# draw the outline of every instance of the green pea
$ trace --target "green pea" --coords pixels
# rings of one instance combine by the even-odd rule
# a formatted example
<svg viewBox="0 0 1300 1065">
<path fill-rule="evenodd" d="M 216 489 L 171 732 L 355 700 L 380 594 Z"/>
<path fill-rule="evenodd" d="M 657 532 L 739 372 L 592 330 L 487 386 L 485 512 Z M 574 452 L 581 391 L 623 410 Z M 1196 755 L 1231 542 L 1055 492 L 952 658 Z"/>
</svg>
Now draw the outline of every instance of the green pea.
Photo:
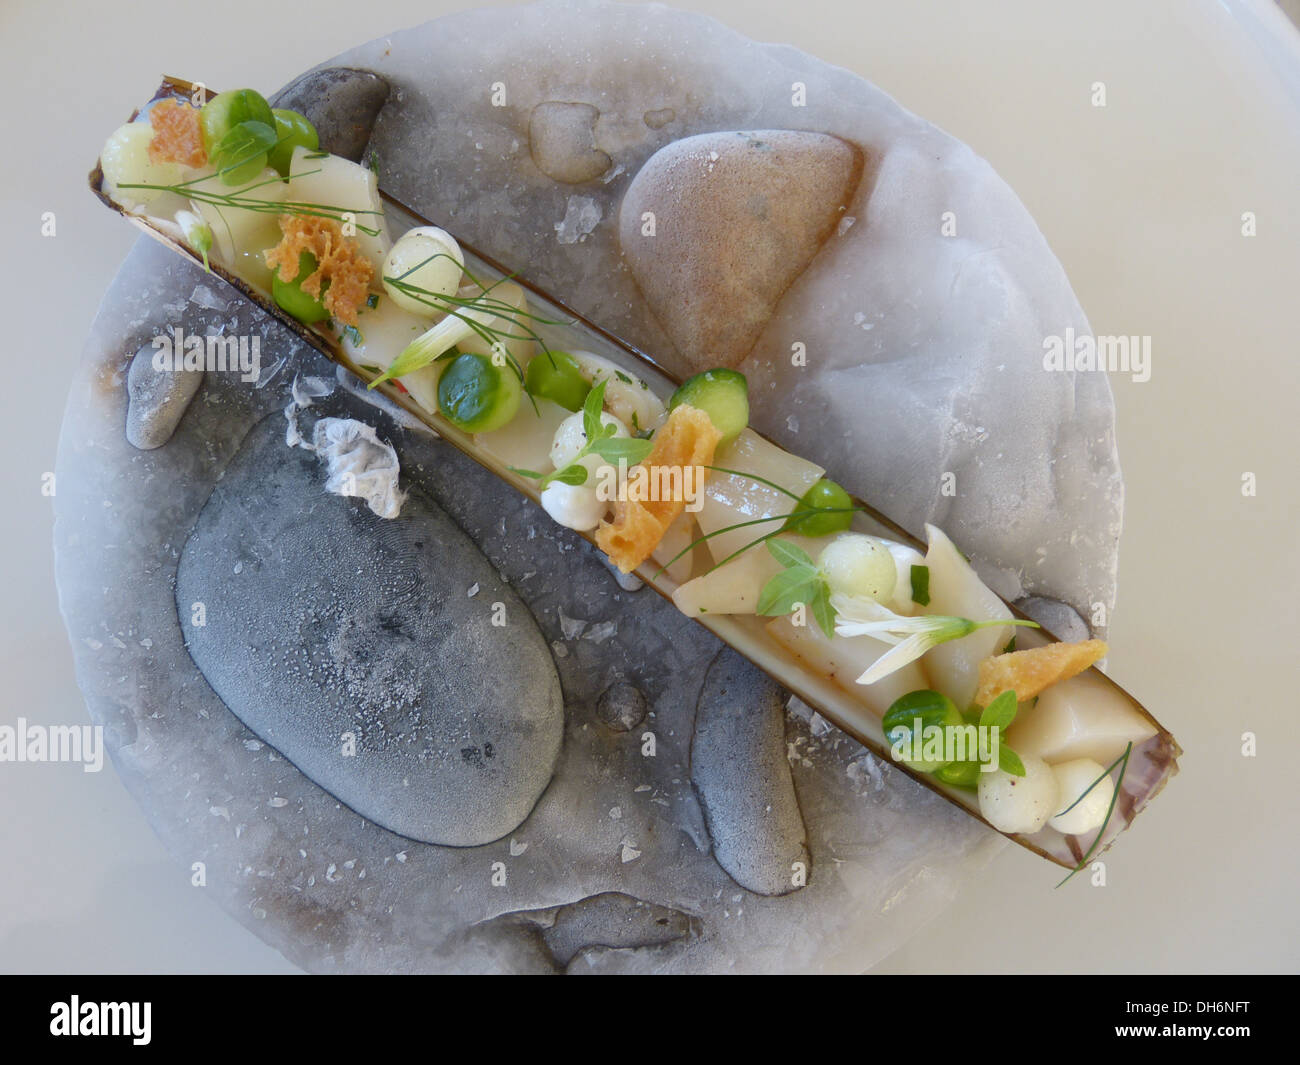
<svg viewBox="0 0 1300 1065">
<path fill-rule="evenodd" d="M 264 97 L 252 89 L 241 89 L 221 93 L 208 100 L 200 110 L 199 117 L 204 147 L 210 153 L 231 130 L 245 121 L 261 122 L 274 130 L 276 125 L 274 114 Z"/>
<path fill-rule="evenodd" d="M 325 308 L 322 301 L 329 284 L 328 279 L 323 283 L 319 299 L 312 296 L 301 288 L 302 282 L 317 269 L 317 260 L 310 252 L 302 251 L 299 257 L 299 272 L 292 282 L 281 281 L 278 268 L 273 275 L 272 292 L 276 304 L 296 319 L 305 324 L 317 323 L 329 317 L 329 313 Z"/>
<path fill-rule="evenodd" d="M 836 482 L 823 478 L 813 484 L 803 496 L 785 523 L 784 529 L 810 537 L 820 537 L 847 530 L 851 526 L 852 514 L 849 510 L 853 504 L 847 492 Z M 834 513 L 816 512 L 816 508 L 832 508 L 840 512 Z"/>
<path fill-rule="evenodd" d="M 978 761 L 968 760 L 959 762 L 954 762 L 935 770 L 934 775 L 940 780 L 950 785 L 973 790 L 977 789 L 982 767 Z"/>
<path fill-rule="evenodd" d="M 316 129 L 306 117 L 298 112 L 286 109 L 272 109 L 277 140 L 275 147 L 268 152 L 268 163 L 284 177 L 288 177 L 292 161 L 293 150 L 300 145 L 313 151 L 319 148 L 319 138 Z"/>
<path fill-rule="evenodd" d="M 457 428 L 470 433 L 490 432 L 505 425 L 513 418 L 518 409 L 522 393 L 521 383 L 510 365 L 497 366 L 490 357 L 475 353 L 462 353 L 452 360 L 443 371 L 438 383 L 438 400 L 440 412 Z"/>
<path fill-rule="evenodd" d="M 887 738 L 893 743 L 901 742 L 910 734 L 912 744 L 919 748 L 923 742 L 925 730 L 933 726 L 943 728 L 963 726 L 963 717 L 951 700 L 941 693 L 929 690 L 919 690 L 904 695 L 893 703 L 882 719 L 882 727 Z M 950 759 L 927 760 L 914 756 L 898 758 L 902 762 L 922 772 L 932 772 L 950 764 Z"/>
<path fill-rule="evenodd" d="M 572 412 L 580 410 L 592 386 L 583 376 L 577 361 L 570 353 L 559 351 L 539 353 L 530 361 L 526 371 L 525 388 L 533 396 L 547 399 Z"/>
</svg>

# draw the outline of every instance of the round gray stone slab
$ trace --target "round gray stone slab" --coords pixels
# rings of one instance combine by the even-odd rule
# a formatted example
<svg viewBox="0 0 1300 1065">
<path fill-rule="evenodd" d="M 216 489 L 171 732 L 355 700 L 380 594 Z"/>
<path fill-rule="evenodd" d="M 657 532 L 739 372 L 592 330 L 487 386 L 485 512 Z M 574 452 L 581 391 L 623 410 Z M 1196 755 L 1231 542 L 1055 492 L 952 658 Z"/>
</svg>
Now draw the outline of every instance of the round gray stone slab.
<svg viewBox="0 0 1300 1065">
<path fill-rule="evenodd" d="M 180 555 L 176 596 L 190 654 L 216 692 L 241 721 L 334 796 L 391 831 L 423 842 L 467 846 L 489 843 L 519 827 L 551 778 L 563 730 L 563 701 L 549 650 L 530 614 L 476 547 L 436 503 L 417 490 L 409 494 L 397 519 L 379 519 L 362 500 L 326 494 L 323 467 L 312 452 L 285 447 L 285 420 L 274 414 L 254 427 L 207 502 Z"/>
</svg>

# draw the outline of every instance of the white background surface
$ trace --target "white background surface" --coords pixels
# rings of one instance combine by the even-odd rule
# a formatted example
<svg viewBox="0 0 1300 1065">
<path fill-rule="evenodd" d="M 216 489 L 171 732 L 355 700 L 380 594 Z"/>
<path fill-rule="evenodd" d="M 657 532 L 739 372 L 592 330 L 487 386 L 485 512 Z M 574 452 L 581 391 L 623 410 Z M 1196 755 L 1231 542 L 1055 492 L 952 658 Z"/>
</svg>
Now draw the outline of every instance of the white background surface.
<svg viewBox="0 0 1300 1065">
<path fill-rule="evenodd" d="M 986 156 L 1024 199 L 1064 264 L 1097 333 L 1153 336 L 1153 377 L 1142 385 L 1117 377 L 1118 437 L 1129 497 L 1109 669 L 1172 729 L 1186 751 L 1182 773 L 1108 855 L 1108 886 L 1095 889 L 1083 877 L 1055 892 L 1055 867 L 1012 846 L 947 911 L 878 969 L 885 971 L 1295 971 L 1300 968 L 1296 803 L 1297 451 L 1300 273 L 1300 65 L 1288 75 L 1265 59 L 1226 5 L 1205 0 L 1022 0 L 871 2 L 864 0 L 680 0 L 758 39 L 787 42 L 867 77 Z M 6 226 L 0 273 L 8 386 L 0 394 L 6 450 L 0 473 L 4 513 L 0 582 L 0 722 L 83 723 L 85 716 L 53 587 L 50 501 L 39 493 L 41 474 L 52 469 L 66 391 L 99 299 L 135 236 L 90 196 L 84 179 L 104 138 L 166 73 L 267 90 L 353 44 L 467 5 L 442 0 L 315 0 L 309 5 L 227 0 L 215 4 L 4 0 L 0 5 L 0 95 L 7 101 L 0 192 Z M 167 856 L 110 768 L 96 776 L 67 765 L 0 764 L 0 971 L 295 971 L 189 885 L 188 870 Z M 1295 32 L 1269 9 L 1259 39 Z M 41 212 L 57 213 L 57 237 L 40 237 Z M 1240 756 L 1244 730 L 1258 734 L 1258 757 Z M 1258 237 L 1241 236 L 1243 211 L 1256 212 Z M 1107 107 L 1090 106 L 1093 82 L 1107 83 Z M 1257 474 L 1258 496 L 1242 498 L 1244 471 Z"/>
</svg>

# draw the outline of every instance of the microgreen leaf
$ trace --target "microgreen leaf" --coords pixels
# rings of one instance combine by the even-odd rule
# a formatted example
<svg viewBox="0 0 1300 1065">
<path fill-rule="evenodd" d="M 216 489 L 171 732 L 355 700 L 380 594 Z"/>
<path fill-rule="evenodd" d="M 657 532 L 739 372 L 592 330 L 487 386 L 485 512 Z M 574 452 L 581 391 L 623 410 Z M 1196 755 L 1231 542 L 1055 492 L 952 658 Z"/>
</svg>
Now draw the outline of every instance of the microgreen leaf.
<svg viewBox="0 0 1300 1065">
<path fill-rule="evenodd" d="M 997 727 L 1000 731 L 1005 732 L 1015 718 L 1018 707 L 1015 691 L 1008 690 L 1001 693 L 986 706 L 980 716 L 979 724 L 983 728 Z"/>
<path fill-rule="evenodd" d="M 579 464 L 574 464 L 557 471 L 546 478 L 547 483 L 558 482 L 568 485 L 575 486 L 583 485 L 586 481 L 588 476 L 587 468 Z"/>
<path fill-rule="evenodd" d="M 1020 758 L 1006 743 L 1002 741 L 999 752 L 999 769 L 1014 776 L 1022 777 L 1026 776 L 1026 770 Z"/>
<path fill-rule="evenodd" d="M 781 616 L 791 613 L 799 602 L 807 605 L 816 594 L 819 577 L 812 567 L 794 566 L 783 570 L 767 581 L 762 588 L 756 609 L 758 614 L 764 616 Z"/>
<path fill-rule="evenodd" d="M 589 442 L 597 440 L 602 434 L 602 421 L 601 417 L 606 381 L 602 380 L 593 386 L 586 397 L 583 407 L 583 420 L 584 434 Z"/>
<path fill-rule="evenodd" d="M 809 605 L 820 628 L 828 639 L 834 636 L 834 629 L 836 613 L 830 602 L 829 586 L 822 577 L 817 583 L 817 591 Z"/>
<path fill-rule="evenodd" d="M 926 606 L 930 604 L 929 583 L 930 571 L 927 565 L 911 565 L 910 576 L 912 591 L 912 599 L 917 605 Z"/>
<path fill-rule="evenodd" d="M 609 463 L 617 465 L 620 460 L 625 460 L 629 467 L 636 465 L 644 460 L 653 448 L 651 440 L 624 437 L 622 438 L 603 438 L 590 444 L 590 450 Z"/>
<path fill-rule="evenodd" d="M 796 545 L 787 541 L 773 539 L 768 541 L 766 545 L 768 550 L 783 567 L 796 567 L 800 566 L 814 569 L 811 557 L 804 551 Z"/>
</svg>

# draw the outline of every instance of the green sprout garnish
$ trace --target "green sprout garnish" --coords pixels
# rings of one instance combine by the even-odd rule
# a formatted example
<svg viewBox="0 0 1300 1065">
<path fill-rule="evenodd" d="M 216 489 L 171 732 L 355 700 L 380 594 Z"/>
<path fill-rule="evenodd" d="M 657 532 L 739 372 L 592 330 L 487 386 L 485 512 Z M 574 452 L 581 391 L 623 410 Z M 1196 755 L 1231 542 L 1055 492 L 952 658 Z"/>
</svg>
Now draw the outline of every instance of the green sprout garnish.
<svg viewBox="0 0 1300 1065">
<path fill-rule="evenodd" d="M 628 437 L 619 438 L 614 435 L 618 430 L 616 425 L 603 423 L 601 416 L 606 381 L 602 380 L 592 387 L 585 400 L 582 411 L 584 435 L 587 441 L 572 463 L 549 474 L 513 467 L 507 467 L 511 472 L 538 481 L 539 491 L 556 482 L 576 486 L 585 484 L 589 471 L 580 461 L 589 455 L 595 454 L 613 466 L 624 460 L 629 467 L 640 463 L 647 457 L 653 446 L 650 440 Z"/>
<path fill-rule="evenodd" d="M 834 635 L 835 612 L 830 602 L 830 593 L 827 579 L 817 568 L 808 554 L 796 545 L 781 540 L 773 539 L 766 542 L 767 549 L 782 566 L 782 570 L 767 581 L 762 588 L 756 610 L 761 616 L 783 616 L 791 613 L 801 605 L 810 609 L 822 630 L 828 638 Z"/>
</svg>

